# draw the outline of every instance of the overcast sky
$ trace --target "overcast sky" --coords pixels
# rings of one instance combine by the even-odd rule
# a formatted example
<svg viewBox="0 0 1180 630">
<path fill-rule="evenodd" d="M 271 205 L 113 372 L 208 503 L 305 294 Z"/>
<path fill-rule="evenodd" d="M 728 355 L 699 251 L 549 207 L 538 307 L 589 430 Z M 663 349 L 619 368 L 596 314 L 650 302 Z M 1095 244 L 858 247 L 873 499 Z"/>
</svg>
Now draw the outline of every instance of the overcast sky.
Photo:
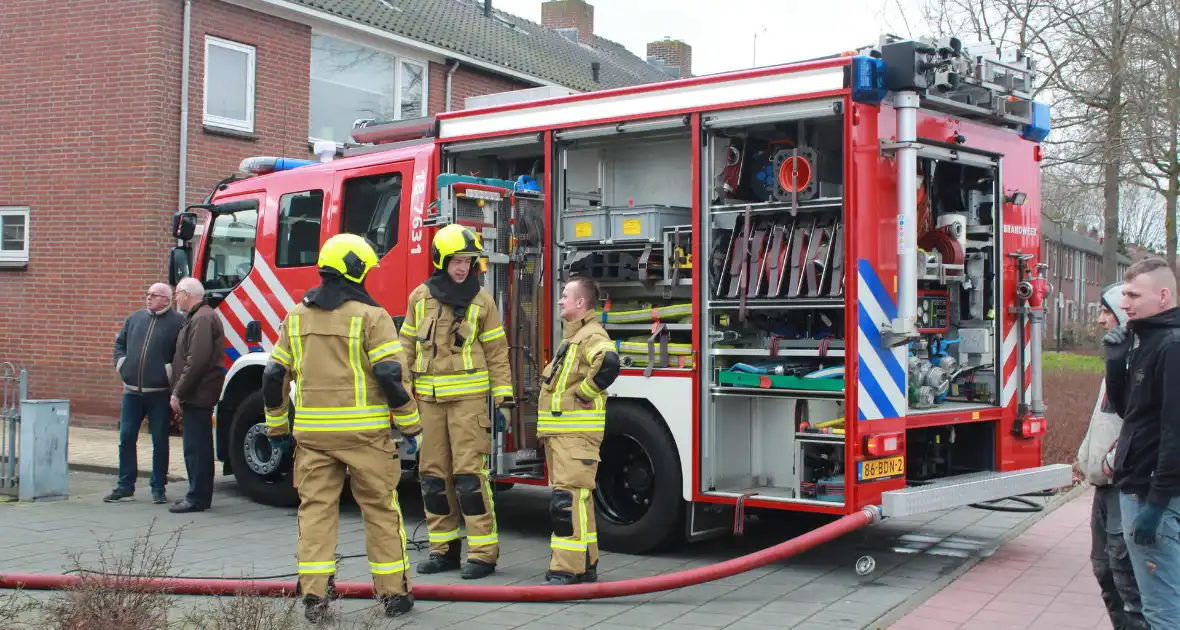
<svg viewBox="0 0 1180 630">
<path fill-rule="evenodd" d="M 620 43 L 642 58 L 646 53 L 646 43 L 667 37 L 683 40 L 692 46 L 693 73 L 698 75 L 748 68 L 755 63 L 760 66 L 793 61 L 837 53 L 847 49 L 874 43 L 881 33 L 892 32 L 901 35 L 923 35 L 917 21 L 917 0 L 589 0 L 594 7 L 595 34 Z M 493 7 L 540 23 L 542 0 L 493 0 Z M 907 33 L 901 7 L 908 13 L 914 33 Z"/>
</svg>

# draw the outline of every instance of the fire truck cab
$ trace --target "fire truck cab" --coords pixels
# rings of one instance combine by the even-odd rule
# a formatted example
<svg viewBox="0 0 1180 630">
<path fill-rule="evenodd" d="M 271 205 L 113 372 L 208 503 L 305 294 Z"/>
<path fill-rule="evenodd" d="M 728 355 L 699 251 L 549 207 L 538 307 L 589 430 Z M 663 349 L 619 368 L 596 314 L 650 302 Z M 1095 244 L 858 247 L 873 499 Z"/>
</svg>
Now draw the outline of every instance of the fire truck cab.
<svg viewBox="0 0 1180 630">
<path fill-rule="evenodd" d="M 811 61 L 592 93 L 528 100 L 529 92 L 500 94 L 501 103 L 411 121 L 357 126 L 356 144 L 318 162 L 275 158 L 244 159 L 245 178 L 220 183 L 207 201 L 175 216 L 172 282 L 189 273 L 201 279 L 226 328 L 228 375 L 217 413 L 217 456 L 253 499 L 271 505 L 297 504 L 288 460 L 270 451 L 265 434 L 259 381 L 284 314 L 318 281 L 315 264 L 320 242 L 339 231 L 360 234 L 374 243 L 382 260 L 365 285 L 400 325 L 409 292 L 429 275 L 431 234 L 440 226 L 460 222 L 482 232 L 486 257 L 485 285 L 496 299 L 510 339 L 516 408 L 496 415 L 490 471 L 501 484 L 546 484 L 544 454 L 535 436 L 540 372 L 562 340 L 555 301 L 572 275 L 594 277 L 606 294 L 600 313 L 625 366 L 611 390 L 595 495 L 600 539 L 605 549 L 642 554 L 676 539 L 698 539 L 730 531 L 747 510 L 803 511 L 840 515 L 878 504 L 887 518 L 973 504 L 1070 485 L 1068 465 L 1042 465 L 1041 444 L 1046 429 L 1040 379 L 1040 336 L 1046 287 L 1040 253 L 1040 144 L 1049 132 L 1048 109 L 1030 97 L 1036 67 L 1024 53 L 950 39 L 914 41 L 885 37 L 872 47 Z M 199 212 L 206 216 L 199 245 L 191 247 Z"/>
</svg>

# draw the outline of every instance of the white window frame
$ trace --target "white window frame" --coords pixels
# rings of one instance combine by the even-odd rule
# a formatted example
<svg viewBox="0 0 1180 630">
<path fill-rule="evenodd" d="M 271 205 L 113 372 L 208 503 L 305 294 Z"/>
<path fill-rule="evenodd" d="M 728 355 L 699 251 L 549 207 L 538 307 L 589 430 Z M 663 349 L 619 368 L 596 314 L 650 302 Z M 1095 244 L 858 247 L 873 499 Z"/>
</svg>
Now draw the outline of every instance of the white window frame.
<svg viewBox="0 0 1180 630">
<path fill-rule="evenodd" d="M 30 208 L 23 206 L 0 206 L 0 217 L 13 216 L 22 216 L 24 220 L 24 247 L 22 251 L 0 250 L 0 267 L 6 266 L 23 265 L 29 263 L 30 237 Z M 2 227 L 2 220 L 0 220 L 0 227 Z"/>
<path fill-rule="evenodd" d="M 206 35 L 205 40 L 204 72 L 203 125 L 251 133 L 254 133 L 255 113 L 256 66 L 256 50 L 254 46 Z M 246 119 L 241 120 L 213 115 L 208 112 L 209 76 L 209 51 L 212 45 L 242 53 L 247 54 Z"/>
<path fill-rule="evenodd" d="M 426 116 L 429 109 L 429 99 L 430 95 L 428 90 L 429 70 L 429 63 L 406 57 L 397 56 L 397 70 L 395 104 L 395 110 L 400 116 L 402 108 L 402 64 L 417 66 L 422 69 L 422 82 L 421 87 L 422 91 L 421 108 L 416 117 L 422 117 Z M 398 120 L 405 120 L 403 117 Z"/>
<path fill-rule="evenodd" d="M 410 63 L 423 68 L 422 91 L 423 89 L 422 107 L 418 117 L 429 116 L 430 104 L 430 61 L 424 57 L 413 56 L 404 52 L 413 49 L 384 45 L 380 42 L 354 36 L 338 29 L 316 28 L 312 34 L 330 38 L 353 45 L 369 49 L 394 59 L 394 112 L 400 115 L 402 83 L 401 63 Z M 321 138 L 311 135 L 309 129 L 308 139 L 309 143 L 333 141 L 326 138 Z M 344 147 L 345 143 L 334 141 L 338 149 Z M 311 104 L 309 99 L 307 105 L 309 113 Z"/>
</svg>

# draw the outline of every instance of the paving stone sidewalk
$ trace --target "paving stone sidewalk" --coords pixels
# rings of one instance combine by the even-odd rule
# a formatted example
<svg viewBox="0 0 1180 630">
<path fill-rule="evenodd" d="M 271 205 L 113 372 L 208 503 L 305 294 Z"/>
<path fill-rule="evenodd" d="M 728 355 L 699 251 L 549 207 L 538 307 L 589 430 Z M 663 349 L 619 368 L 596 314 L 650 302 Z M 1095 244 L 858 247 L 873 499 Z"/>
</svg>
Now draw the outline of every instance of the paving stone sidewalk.
<svg viewBox="0 0 1180 630">
<path fill-rule="evenodd" d="M 610 630 L 662 627 L 690 630 L 697 628 L 866 629 L 884 627 L 883 619 L 914 598 L 923 598 L 965 565 L 993 553 L 1030 515 L 965 509 L 890 520 L 843 537 L 794 558 L 725 579 L 672 591 L 605 600 L 561 603 L 487 603 L 419 601 L 410 617 L 385 626 L 415 628 L 590 628 Z M 153 525 L 156 545 L 183 527 L 172 566 L 174 575 L 220 577 L 268 576 L 294 573 L 296 522 L 294 510 L 262 507 L 240 496 L 232 479 L 218 478 L 212 511 L 177 516 L 143 499 L 123 504 L 102 504 L 101 497 L 114 482 L 110 475 L 77 471 L 70 474 L 71 499 L 57 502 L 0 504 L 0 517 L 7 534 L 0 538 L 0 567 L 12 572 L 59 573 L 74 566 L 65 554 L 76 552 L 84 568 L 96 568 L 101 552 L 123 549 Z M 752 522 L 742 538 L 727 537 L 648 556 L 602 553 L 600 579 L 612 581 L 667 573 L 708 565 L 756 551 L 814 528 L 823 521 L 801 514 L 775 523 Z M 497 497 L 502 552 L 497 573 L 481 583 L 531 585 L 540 583 L 548 560 L 548 489 L 519 486 Z M 345 556 L 364 553 L 364 529 L 356 506 L 345 503 L 341 521 L 338 553 Z M 404 484 L 401 500 L 410 537 L 417 542 L 426 538 L 418 487 Z M 338 578 L 342 581 L 370 581 L 364 556 L 341 560 Z M 336 604 L 350 616 L 372 609 L 369 601 L 349 600 Z M 876 559 L 876 571 L 866 576 L 856 575 L 855 561 L 866 554 Z M 457 575 L 413 576 L 415 584 L 460 582 Z M 208 598 L 174 598 L 180 608 L 208 605 Z M 426 549 L 415 543 L 409 553 L 414 564 L 426 557 Z M 169 484 L 169 495 L 179 496 L 186 484 Z"/>
<path fill-rule="evenodd" d="M 1112 626 L 1103 604 L 1090 562 L 1090 515 L 1093 492 L 1091 488 L 1055 510 L 922 604 L 898 622 L 890 626 L 889 630 L 992 630 L 1053 629 L 1110 630 Z"/>
<path fill-rule="evenodd" d="M 107 472 L 117 475 L 119 435 L 117 430 L 79 427 L 70 427 L 68 437 L 68 462 L 71 469 L 93 472 Z M 184 463 L 181 436 L 169 436 L 169 461 L 168 474 L 171 481 L 184 481 L 187 474 Z M 150 476 L 152 463 L 152 438 L 145 430 L 138 433 L 137 446 L 137 466 L 140 477 L 146 478 Z"/>
</svg>

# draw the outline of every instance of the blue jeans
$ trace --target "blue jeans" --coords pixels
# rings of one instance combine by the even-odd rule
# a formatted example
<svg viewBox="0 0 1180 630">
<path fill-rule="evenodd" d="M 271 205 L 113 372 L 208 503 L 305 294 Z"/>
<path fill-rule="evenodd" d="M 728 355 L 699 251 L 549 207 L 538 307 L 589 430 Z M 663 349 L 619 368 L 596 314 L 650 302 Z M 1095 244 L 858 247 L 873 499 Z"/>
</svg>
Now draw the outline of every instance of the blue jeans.
<svg viewBox="0 0 1180 630">
<path fill-rule="evenodd" d="M 153 446 L 152 469 L 150 484 L 153 493 L 164 493 L 169 465 L 169 429 L 172 416 L 169 391 L 137 393 L 125 392 L 123 396 L 120 426 L 118 490 L 134 492 L 138 469 L 136 444 L 143 419 L 147 417 Z"/>
<path fill-rule="evenodd" d="M 1140 499 L 1134 494 L 1120 493 L 1120 504 L 1125 539 L 1142 600 L 1142 612 L 1153 630 L 1180 630 L 1180 497 L 1173 498 L 1166 509 L 1154 545 L 1144 546 L 1136 544 L 1131 535 L 1135 520 L 1141 509 Z"/>
</svg>

